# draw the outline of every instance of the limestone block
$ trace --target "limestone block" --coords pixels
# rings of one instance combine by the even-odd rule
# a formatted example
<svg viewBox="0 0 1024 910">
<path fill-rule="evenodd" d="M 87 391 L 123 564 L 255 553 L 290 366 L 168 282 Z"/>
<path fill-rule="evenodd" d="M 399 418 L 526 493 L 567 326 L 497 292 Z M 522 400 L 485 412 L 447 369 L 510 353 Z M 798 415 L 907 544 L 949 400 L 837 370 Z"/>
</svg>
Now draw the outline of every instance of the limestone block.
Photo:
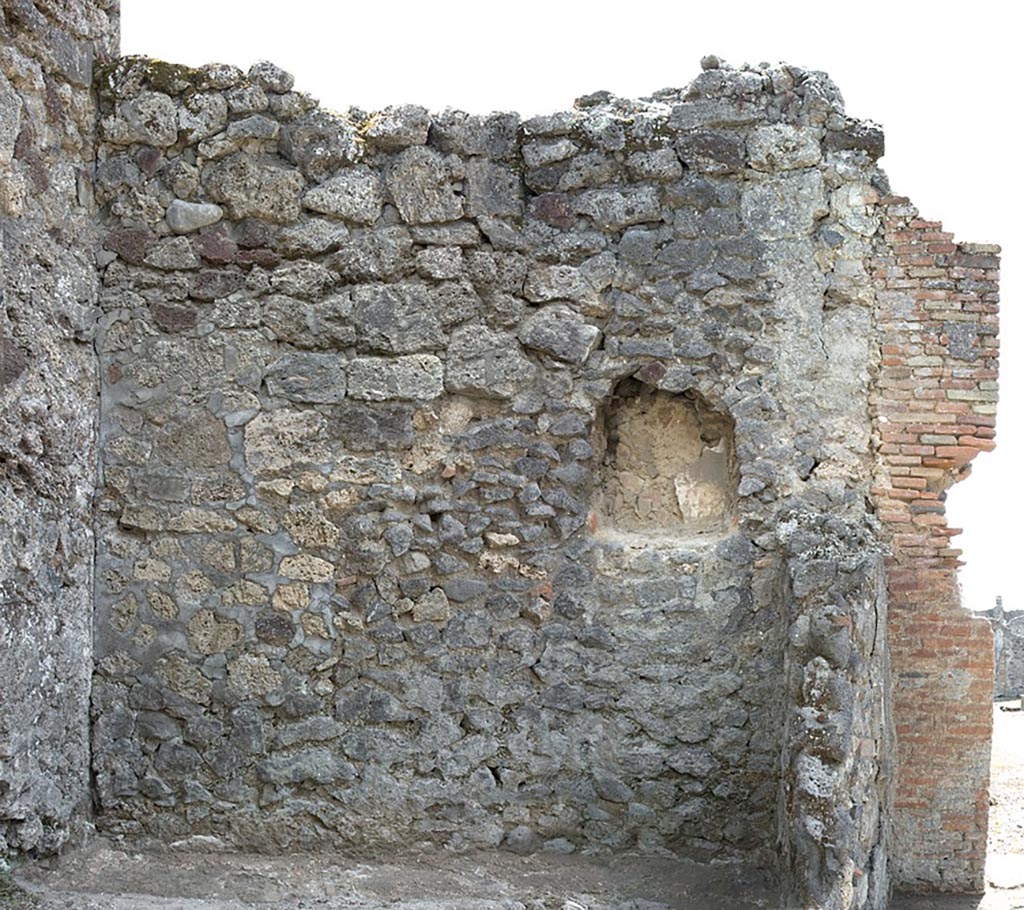
<svg viewBox="0 0 1024 910">
<path fill-rule="evenodd" d="M 780 239 L 809 234 L 818 219 L 828 214 L 823 176 L 817 169 L 804 172 L 775 177 L 762 183 L 750 185 L 743 193 L 741 201 L 741 214 L 747 227 L 764 239 Z"/>
<path fill-rule="evenodd" d="M 439 396 L 443 390 L 443 366 L 440 359 L 433 355 L 418 354 L 392 358 L 365 357 L 352 360 L 348 366 L 349 382 L 349 395 L 353 398 L 372 401 L 383 401 L 395 399 L 430 400 Z"/>
<path fill-rule="evenodd" d="M 383 203 L 383 186 L 378 174 L 363 165 L 343 170 L 319 185 L 308 189 L 303 199 L 303 204 L 307 209 L 362 224 L 371 224 L 380 216 Z"/>
<path fill-rule="evenodd" d="M 237 154 L 207 167 L 203 173 L 203 182 L 211 198 L 222 204 L 229 217 L 234 219 L 259 218 L 272 222 L 287 223 L 295 220 L 299 217 L 301 197 L 305 184 L 302 174 L 294 169 L 268 164 L 262 164 L 245 155 Z"/>
</svg>

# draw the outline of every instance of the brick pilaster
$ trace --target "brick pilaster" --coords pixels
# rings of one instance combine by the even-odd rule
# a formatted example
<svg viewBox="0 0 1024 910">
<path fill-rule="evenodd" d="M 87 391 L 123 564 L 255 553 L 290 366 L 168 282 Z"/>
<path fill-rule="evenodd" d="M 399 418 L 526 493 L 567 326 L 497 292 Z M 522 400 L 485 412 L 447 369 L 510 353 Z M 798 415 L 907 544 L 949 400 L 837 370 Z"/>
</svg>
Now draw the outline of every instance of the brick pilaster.
<svg viewBox="0 0 1024 910">
<path fill-rule="evenodd" d="M 945 490 L 967 474 L 976 453 L 993 449 L 998 357 L 998 246 L 957 244 L 939 223 L 920 219 L 905 198 L 882 199 L 886 247 L 875 263 L 881 360 L 872 404 L 879 465 L 871 495 L 893 550 L 888 562 L 889 626 L 895 691 L 893 708 L 898 737 L 893 878 L 897 889 L 982 891 L 987 828 L 993 664 L 991 628 L 985 619 L 972 617 L 961 605 L 957 573 L 961 551 L 950 545 L 958 530 L 946 527 Z"/>
</svg>

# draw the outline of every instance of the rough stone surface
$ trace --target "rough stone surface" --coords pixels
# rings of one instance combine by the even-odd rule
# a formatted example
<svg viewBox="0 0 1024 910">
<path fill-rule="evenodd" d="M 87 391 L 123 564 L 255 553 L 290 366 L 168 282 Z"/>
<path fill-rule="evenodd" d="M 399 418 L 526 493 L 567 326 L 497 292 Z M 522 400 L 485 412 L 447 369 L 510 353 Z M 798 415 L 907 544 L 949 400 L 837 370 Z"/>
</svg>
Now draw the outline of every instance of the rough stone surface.
<svg viewBox="0 0 1024 910">
<path fill-rule="evenodd" d="M 321 112 L 277 66 L 191 68 L 129 57 L 99 69 L 95 111 L 80 66 L 53 67 L 26 1 L 4 60 L 0 138 L 7 322 L 0 324 L 0 393 L 8 424 L 4 604 L 19 603 L 0 665 L 0 681 L 30 695 L 0 712 L 0 848 L 46 852 L 60 845 L 73 804 L 85 796 L 86 675 L 92 666 L 91 794 L 100 830 L 167 841 L 199 835 L 258 850 L 425 847 L 661 853 L 774 865 L 792 906 L 883 908 L 890 884 L 973 888 L 981 871 L 984 812 L 913 801 L 948 776 L 943 735 L 971 758 L 962 791 L 980 808 L 987 779 L 971 713 L 985 694 L 989 641 L 961 616 L 940 495 L 977 451 L 991 446 L 995 396 L 995 249 L 958 245 L 886 189 L 877 130 L 847 117 L 828 77 L 790 67 L 730 69 L 711 57 L 691 86 L 632 103 L 598 92 L 565 113 L 528 120 L 397 107 L 375 114 Z M 944 704 L 971 695 L 928 750 L 905 720 L 914 679 L 928 678 Z M 79 97 L 59 142 L 23 125 L 52 122 L 52 96 L 21 74 L 38 57 Z M 102 42 L 106 16 L 83 4 L 76 39 Z M 96 128 L 96 217 L 86 176 Z M 95 594 L 90 604 L 91 519 L 97 530 Z M 95 427 L 93 343 L 99 362 L 101 416 Z M 24 745 L 45 712 L 44 750 Z M 904 772 L 920 760 L 935 771 L 926 781 Z M 77 247 L 57 241 L 70 218 Z M 930 390 L 910 413 L 908 389 Z M 99 441 L 99 489 L 89 459 Z M 96 655 L 87 646 L 91 606 Z"/>
<path fill-rule="evenodd" d="M 116 49 L 116 11 L 108 4 L 72 0 L 59 4 L 5 3 L 0 17 L 0 237 L 4 251 L 0 271 L 0 565 L 0 858 L 11 853 L 52 853 L 65 843 L 74 824 L 74 814 L 89 805 L 88 693 L 92 668 L 92 500 L 94 489 L 98 391 L 93 343 L 99 282 L 95 265 L 100 235 L 89 175 L 95 152 L 98 113 L 89 89 L 93 59 L 103 60 Z"/>
<path fill-rule="evenodd" d="M 176 233 L 181 234 L 190 233 L 218 222 L 223 216 L 223 211 L 219 205 L 205 203 L 192 203 L 176 199 L 168 207 L 165 216 L 169 227 Z"/>
</svg>

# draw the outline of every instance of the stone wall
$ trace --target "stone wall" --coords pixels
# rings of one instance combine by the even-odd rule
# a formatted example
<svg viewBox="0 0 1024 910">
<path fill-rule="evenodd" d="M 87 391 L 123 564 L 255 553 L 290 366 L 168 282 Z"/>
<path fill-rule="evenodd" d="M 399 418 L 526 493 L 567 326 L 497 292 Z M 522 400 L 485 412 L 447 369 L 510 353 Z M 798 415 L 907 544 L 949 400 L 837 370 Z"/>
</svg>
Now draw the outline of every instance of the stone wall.
<svg viewBox="0 0 1024 910">
<path fill-rule="evenodd" d="M 992 626 L 994 650 L 994 694 L 996 698 L 1014 698 L 1024 696 L 1024 611 L 1016 610 L 1004 611 L 1001 597 L 996 597 L 996 607 L 978 614 L 987 618 Z"/>
<path fill-rule="evenodd" d="M 242 847 L 441 844 L 551 849 L 664 849 L 703 856 L 774 856 L 779 824 L 802 830 L 794 847 L 836 907 L 884 901 L 881 808 L 885 801 L 884 648 L 855 661 L 883 617 L 865 501 L 872 474 L 868 392 L 875 355 L 872 286 L 864 265 L 877 240 L 880 133 L 843 115 L 839 93 L 821 73 L 709 67 L 688 89 L 633 103 L 595 94 L 569 112 L 531 120 L 404 108 L 333 115 L 319 109 L 273 66 L 185 68 L 129 59 L 103 72 L 99 194 L 107 228 L 100 341 L 103 403 L 94 748 L 99 824 L 108 831 L 169 837 L 214 831 Z M 857 535 L 837 531 L 835 552 L 808 545 L 798 530 L 825 515 Z M 857 803 L 853 828 L 821 805 L 825 778 Z M 828 561 L 834 577 L 822 587 L 804 585 L 804 561 Z M 812 726 L 836 732 L 825 748 Z"/>
<path fill-rule="evenodd" d="M 730 69 L 711 57 L 691 86 L 631 102 L 600 92 L 553 116 L 432 114 L 418 107 L 327 113 L 275 66 L 186 68 L 132 57 L 100 67 L 91 98 L 92 61 L 110 53 L 118 18 L 113 4 L 5 0 L 0 84 L 0 219 L 5 251 L 0 318 L 0 453 L 6 527 L 0 546 L 0 685 L 24 696 L 0 704 L 0 852 L 56 850 L 88 793 L 90 672 L 92 795 L 102 831 L 164 839 L 205 832 L 244 848 L 498 846 L 520 851 L 638 850 L 775 863 L 793 906 L 883 908 L 890 886 L 972 890 L 983 881 L 992 662 L 988 626 L 962 611 L 941 499 L 978 451 L 993 447 L 998 248 L 960 244 L 887 190 L 879 129 L 847 117 L 828 77 L 792 67 Z"/>
<path fill-rule="evenodd" d="M 861 527 L 851 527 L 831 516 L 794 513 L 779 526 L 788 556 L 786 672 L 786 730 L 783 744 L 779 831 L 788 907 L 884 907 L 888 906 L 892 794 L 894 776 L 887 605 L 883 559 Z"/>
<path fill-rule="evenodd" d="M 92 664 L 92 513 L 98 392 L 93 337 L 98 282 L 94 252 L 98 232 L 92 196 L 91 165 L 94 156 L 95 107 L 90 89 L 94 60 L 114 53 L 117 39 L 116 5 L 79 0 L 3 0 L 0 9 L 0 461 L 0 856 L 10 851 L 52 852 L 66 840 L 73 810 L 88 802 L 88 703 Z"/>
<path fill-rule="evenodd" d="M 962 608 L 956 574 L 960 551 L 952 547 L 944 511 L 945 490 L 968 473 L 972 458 L 994 447 L 998 338 L 998 246 L 954 243 L 938 222 L 923 220 L 905 198 L 882 199 L 885 243 L 873 267 L 879 285 L 877 319 L 882 361 L 872 400 L 879 457 L 873 501 L 892 545 L 888 578 L 899 770 L 895 797 L 893 877 L 898 886 L 914 889 L 983 890 L 992 717 L 993 653 L 990 623 Z"/>
</svg>

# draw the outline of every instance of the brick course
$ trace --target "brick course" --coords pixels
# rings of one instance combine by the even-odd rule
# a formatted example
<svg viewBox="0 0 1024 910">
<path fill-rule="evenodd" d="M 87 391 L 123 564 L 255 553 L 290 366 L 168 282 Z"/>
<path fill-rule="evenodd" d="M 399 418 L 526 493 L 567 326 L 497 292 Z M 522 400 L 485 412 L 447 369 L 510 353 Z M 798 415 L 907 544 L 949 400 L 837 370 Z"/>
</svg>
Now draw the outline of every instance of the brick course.
<svg viewBox="0 0 1024 910">
<path fill-rule="evenodd" d="M 946 526 L 944 502 L 947 487 L 966 476 L 977 453 L 993 449 L 998 351 L 998 246 L 956 243 L 938 222 L 921 219 L 905 197 L 881 199 L 886 246 L 874 264 L 878 293 L 877 320 L 881 358 L 872 402 L 878 459 L 872 500 L 891 544 L 888 571 L 890 634 L 897 741 L 893 867 L 895 887 L 916 890 L 983 891 L 988 809 L 992 684 L 992 642 L 989 624 L 962 608 L 957 575 L 961 552 L 949 543 L 959 531 Z"/>
</svg>

